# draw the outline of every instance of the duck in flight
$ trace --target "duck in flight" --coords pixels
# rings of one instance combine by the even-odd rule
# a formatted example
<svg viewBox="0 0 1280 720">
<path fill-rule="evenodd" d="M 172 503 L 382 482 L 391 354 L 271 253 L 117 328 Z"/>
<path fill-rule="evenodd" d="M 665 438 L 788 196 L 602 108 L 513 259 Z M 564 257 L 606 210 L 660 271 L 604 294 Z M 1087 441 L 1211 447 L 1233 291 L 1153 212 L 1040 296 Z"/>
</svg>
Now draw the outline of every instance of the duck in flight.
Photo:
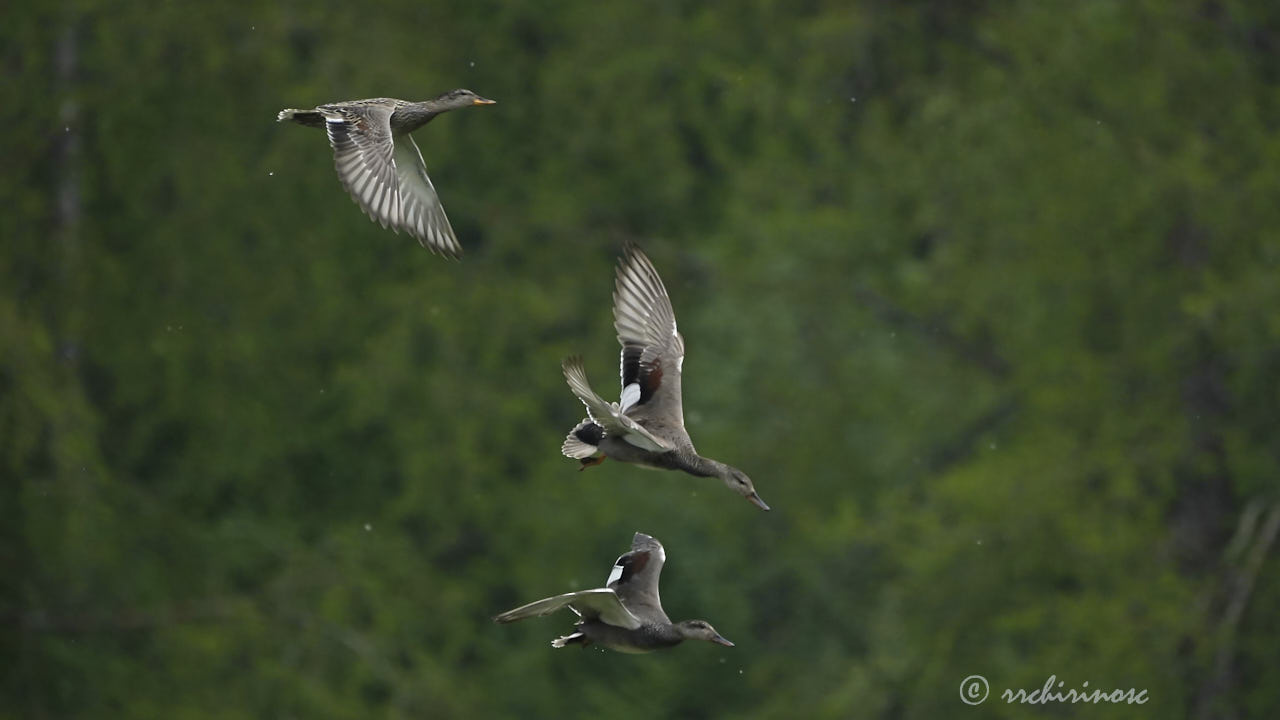
<svg viewBox="0 0 1280 720">
<path fill-rule="evenodd" d="M 456 89 L 430 100 L 414 102 L 390 98 L 378 98 L 330 103 L 310 109 L 284 109 L 278 115 L 278 121 L 290 120 L 305 126 L 325 129 L 334 152 L 337 172 L 344 188 L 371 219 L 397 232 L 404 231 L 429 250 L 454 259 L 461 255 L 461 249 L 430 179 L 420 152 L 410 133 L 446 111 L 476 105 L 487 105 L 496 103 L 465 89 Z"/>
<path fill-rule="evenodd" d="M 665 561 L 665 551 L 657 539 L 638 531 L 633 538 L 631 550 L 618 558 L 604 587 L 568 593 L 533 602 L 498 615 L 493 619 L 499 623 L 508 623 L 532 617 L 541 617 L 567 607 L 579 617 L 575 632 L 552 641 L 555 649 L 577 644 L 584 648 L 594 643 L 620 652 L 644 653 L 675 646 L 687 639 L 699 639 L 729 647 L 735 645 L 720 635 L 705 620 L 688 620 L 673 624 L 661 607 L 658 588 L 660 572 Z"/>
<path fill-rule="evenodd" d="M 685 351 L 668 294 L 654 266 L 640 249 L 628 245 L 619 264 L 614 295 L 614 324 L 621 347 L 621 395 L 619 403 L 607 402 L 590 388 L 581 356 L 568 357 L 561 364 L 568 386 L 586 407 L 588 416 L 567 435 L 561 449 L 564 456 L 581 461 L 580 469 L 603 462 L 606 457 L 649 468 L 679 470 L 698 477 L 719 477 L 727 487 L 765 511 L 770 509 L 756 491 L 750 478 L 742 470 L 698 454 L 684 426 L 681 390 L 681 372 Z"/>
</svg>

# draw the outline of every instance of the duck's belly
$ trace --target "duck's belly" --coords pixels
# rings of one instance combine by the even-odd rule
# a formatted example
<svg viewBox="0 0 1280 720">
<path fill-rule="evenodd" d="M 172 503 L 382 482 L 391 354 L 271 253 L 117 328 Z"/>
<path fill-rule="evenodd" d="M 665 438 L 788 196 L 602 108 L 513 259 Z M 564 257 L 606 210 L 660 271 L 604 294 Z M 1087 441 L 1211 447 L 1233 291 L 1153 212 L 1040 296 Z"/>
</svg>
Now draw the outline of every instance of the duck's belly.
<svg viewBox="0 0 1280 720">
<path fill-rule="evenodd" d="M 647 654 L 652 652 L 657 648 L 639 648 L 632 646 L 622 646 L 603 644 L 606 647 L 617 652 L 628 654 Z"/>
<path fill-rule="evenodd" d="M 650 469 L 661 470 L 674 469 L 671 453 L 656 453 L 639 448 L 621 439 L 610 437 L 604 437 L 598 448 L 608 457 L 618 461 Z"/>
<path fill-rule="evenodd" d="M 615 627 L 599 621 L 587 621 L 578 627 L 591 641 L 615 651 L 630 654 L 644 654 L 672 645 L 657 637 L 651 632 L 647 632 L 648 626 L 635 630 Z"/>
</svg>

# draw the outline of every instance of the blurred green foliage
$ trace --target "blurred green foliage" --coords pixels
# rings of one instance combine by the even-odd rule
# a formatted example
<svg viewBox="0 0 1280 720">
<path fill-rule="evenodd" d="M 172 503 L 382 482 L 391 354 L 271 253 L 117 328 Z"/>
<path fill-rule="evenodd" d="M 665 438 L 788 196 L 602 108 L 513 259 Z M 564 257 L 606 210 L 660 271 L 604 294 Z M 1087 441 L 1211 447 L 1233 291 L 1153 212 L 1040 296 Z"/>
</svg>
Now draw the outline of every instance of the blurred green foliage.
<svg viewBox="0 0 1280 720">
<path fill-rule="evenodd" d="M 1267 541 L 1280 475 L 1280 5 L 1234 0 L 1027 2 L 674 2 L 92 3 L 13 3 L 0 12 L 5 85 L 0 263 L 0 437 L 2 718 L 813 717 L 1273 717 L 1279 713 L 1280 549 Z M 713 482 L 608 464 L 579 474 L 556 450 L 582 409 L 561 381 L 559 358 L 582 351 L 599 387 L 613 376 L 612 263 L 626 240 L 642 243 L 665 277 L 687 342 L 685 414 L 700 451 L 746 469 L 775 511 L 764 515 Z M 278 108 L 369 96 L 426 97 L 467 86 L 500 104 L 443 116 L 416 136 L 467 256 L 451 264 L 370 223 L 340 190 L 323 133 L 273 122 Z M 569 615 L 497 628 L 488 617 L 523 601 L 600 583 L 636 529 L 657 535 L 669 549 L 663 597 L 673 618 L 706 617 L 739 647 L 690 646 L 648 657 L 551 650 Z M 1147 688 L 1148 705 L 1032 708 L 998 701 L 1002 688 L 1039 688 L 1051 673 L 1071 686 Z M 961 678 L 987 676 L 993 697 L 973 711 L 956 697 Z"/>
</svg>

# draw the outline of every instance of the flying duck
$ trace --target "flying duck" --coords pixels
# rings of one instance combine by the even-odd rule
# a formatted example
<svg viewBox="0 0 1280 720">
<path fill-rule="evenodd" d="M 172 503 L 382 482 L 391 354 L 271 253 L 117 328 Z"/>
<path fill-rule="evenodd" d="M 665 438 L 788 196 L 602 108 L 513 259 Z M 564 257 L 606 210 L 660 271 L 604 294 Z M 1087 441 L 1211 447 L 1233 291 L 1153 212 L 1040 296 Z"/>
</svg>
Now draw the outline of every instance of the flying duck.
<svg viewBox="0 0 1280 720">
<path fill-rule="evenodd" d="M 729 647 L 735 645 L 720 635 L 705 620 L 688 620 L 673 624 L 661 607 L 658 585 L 660 572 L 665 561 L 665 551 L 656 538 L 636 531 L 630 551 L 617 558 L 605 587 L 568 593 L 536 601 L 495 616 L 497 623 L 508 623 L 532 617 L 541 617 L 566 607 L 579 616 L 575 632 L 551 641 L 555 649 L 577 644 L 584 648 L 594 643 L 620 652 L 644 653 L 676 646 L 686 639 L 699 639 Z"/>
<path fill-rule="evenodd" d="M 727 487 L 765 511 L 770 509 L 756 491 L 750 478 L 741 469 L 698 455 L 685 428 L 682 409 L 681 380 L 684 345 L 666 289 L 649 259 L 636 247 L 628 245 L 618 266 L 614 299 L 615 328 L 621 347 L 621 395 L 619 403 L 606 402 L 589 385 L 581 356 L 570 356 L 561 363 L 568 386 L 586 407 L 588 416 L 569 433 L 561 446 L 564 456 L 580 460 L 580 469 L 602 462 L 607 457 L 648 468 L 678 470 L 700 477 L 719 477 Z"/>
<path fill-rule="evenodd" d="M 406 232 L 431 251 L 453 258 L 460 257 L 461 249 L 425 167 L 421 154 L 410 133 L 444 112 L 468 106 L 495 104 L 469 90 L 456 89 L 430 100 L 413 102 L 389 98 L 378 98 L 330 103 L 310 109 L 284 109 L 278 115 L 278 121 L 290 120 L 305 126 L 325 129 L 335 153 L 335 165 L 342 185 L 366 214 L 384 227 Z"/>
</svg>

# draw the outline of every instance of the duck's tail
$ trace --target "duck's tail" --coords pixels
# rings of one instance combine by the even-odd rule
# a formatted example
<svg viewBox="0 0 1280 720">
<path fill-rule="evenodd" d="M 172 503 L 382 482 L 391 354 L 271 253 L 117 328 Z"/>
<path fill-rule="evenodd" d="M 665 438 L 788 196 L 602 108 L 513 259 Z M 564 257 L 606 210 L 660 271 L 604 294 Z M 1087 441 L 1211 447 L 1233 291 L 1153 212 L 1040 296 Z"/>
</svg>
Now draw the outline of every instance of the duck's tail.
<svg viewBox="0 0 1280 720">
<path fill-rule="evenodd" d="M 598 446 L 603 437 L 603 429 L 589 418 L 579 423 L 566 437 L 562 445 L 562 454 L 567 457 L 581 460 L 589 457 L 598 452 Z"/>
<path fill-rule="evenodd" d="M 324 116 L 314 110 L 306 110 L 289 108 L 279 111 L 277 118 L 278 122 L 289 120 L 305 126 L 323 129 L 325 126 Z"/>
</svg>

